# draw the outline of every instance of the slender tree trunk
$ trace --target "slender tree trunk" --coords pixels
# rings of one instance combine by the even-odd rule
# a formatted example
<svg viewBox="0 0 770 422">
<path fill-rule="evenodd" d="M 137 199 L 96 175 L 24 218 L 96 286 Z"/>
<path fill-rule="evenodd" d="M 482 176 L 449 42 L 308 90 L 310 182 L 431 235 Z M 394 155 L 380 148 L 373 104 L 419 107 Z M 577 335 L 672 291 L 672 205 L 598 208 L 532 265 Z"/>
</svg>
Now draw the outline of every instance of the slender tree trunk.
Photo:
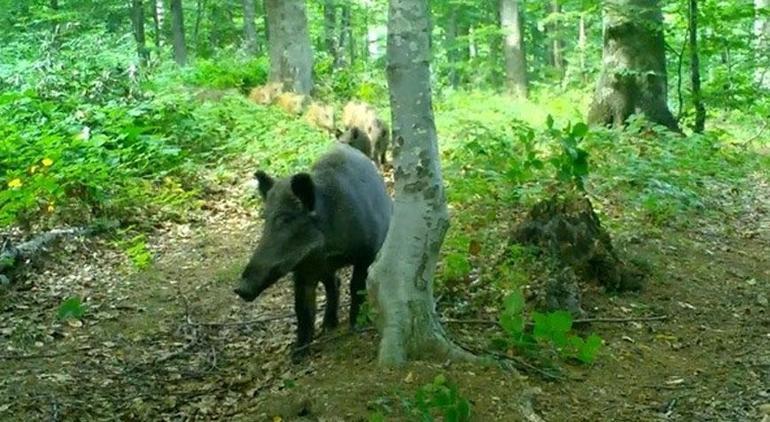
<svg viewBox="0 0 770 422">
<path fill-rule="evenodd" d="M 308 95 L 312 88 L 312 75 L 313 59 L 307 25 L 306 9 L 304 0 L 267 0 L 267 11 L 270 33 L 269 37 L 270 70 L 270 81 L 283 83 L 284 88 L 300 94 Z"/>
<path fill-rule="evenodd" d="M 146 47 L 146 41 L 144 23 L 144 5 L 142 0 L 132 0 L 131 9 L 132 25 L 137 48 L 137 53 L 141 61 L 144 62 L 149 58 L 149 53 Z"/>
<path fill-rule="evenodd" d="M 452 87 L 456 89 L 460 86 L 458 69 L 459 65 L 458 55 L 457 34 L 458 29 L 457 24 L 457 11 L 454 7 L 449 13 L 447 20 L 445 45 L 449 70 L 448 77 Z"/>
<path fill-rule="evenodd" d="M 338 48 L 336 28 L 336 21 L 337 9 L 336 0 L 324 0 L 324 7 L 323 11 L 324 15 L 324 43 L 327 51 L 333 59 L 333 63 L 338 63 L 338 58 L 337 56 L 339 52 Z"/>
<path fill-rule="evenodd" d="M 363 36 L 361 37 L 362 41 L 361 57 L 365 64 L 369 58 L 369 31 L 368 18 L 368 14 L 364 13 L 363 16 Z"/>
<path fill-rule="evenodd" d="M 691 73 L 692 93 L 693 101 L 696 112 L 693 130 L 697 133 L 702 133 L 704 129 L 706 114 L 704 105 L 702 99 L 697 38 L 698 4 L 697 0 L 689 0 L 689 45 L 690 53 Z"/>
<path fill-rule="evenodd" d="M 759 86 L 766 89 L 770 89 L 770 0 L 755 0 L 756 17 L 754 23 L 755 44 L 756 58 L 755 79 Z"/>
<path fill-rule="evenodd" d="M 586 57 L 587 41 L 585 25 L 585 17 L 582 13 L 579 18 L 578 39 L 579 63 L 581 75 L 585 75 L 586 71 Z"/>
<path fill-rule="evenodd" d="M 667 105 L 667 80 L 662 12 L 658 0 L 605 0 L 604 5 L 603 27 L 604 37 L 602 69 L 588 116 L 588 122 L 595 124 L 622 126 L 629 116 L 635 113 L 641 113 L 650 121 L 663 125 L 674 131 L 679 131 L 678 125 Z"/>
<path fill-rule="evenodd" d="M 341 13 L 339 33 L 339 42 L 337 46 L 338 50 L 335 56 L 336 58 L 335 67 L 341 67 L 347 62 L 344 58 L 347 47 L 349 43 L 351 30 L 350 13 L 350 6 L 346 3 L 341 9 Z"/>
<path fill-rule="evenodd" d="M 156 47 L 158 50 L 161 48 L 162 38 L 162 34 L 163 10 L 163 0 L 156 0 L 152 8 L 153 10 L 153 15 L 155 42 Z"/>
<path fill-rule="evenodd" d="M 383 365 L 400 365 L 411 359 L 441 360 L 463 357 L 467 355 L 449 341 L 436 314 L 432 290 L 433 277 L 440 250 L 449 222 L 438 155 L 437 138 L 431 103 L 429 32 L 429 11 L 426 0 L 391 0 L 389 9 L 387 55 L 389 61 L 387 72 L 393 121 L 395 169 L 395 201 L 394 212 L 388 235 L 375 263 L 371 267 L 367 286 L 371 302 L 378 310 L 378 325 L 381 335 L 379 362 Z"/>
<path fill-rule="evenodd" d="M 564 60 L 563 56 L 564 42 L 561 35 L 560 20 L 556 19 L 551 25 L 552 62 L 554 67 L 559 72 L 560 78 L 563 74 L 564 68 Z M 560 17 L 561 13 L 561 6 L 558 0 L 552 0 L 551 7 L 552 13 Z"/>
<path fill-rule="evenodd" d="M 171 22 L 173 39 L 174 59 L 179 66 L 185 66 L 187 63 L 187 55 L 184 28 L 184 24 L 182 4 L 182 0 L 171 0 Z"/>
<path fill-rule="evenodd" d="M 256 15 L 255 4 L 255 0 L 243 0 L 244 26 L 244 33 L 245 49 L 249 55 L 255 55 L 258 51 L 257 34 L 255 20 Z"/>
<path fill-rule="evenodd" d="M 499 4 L 500 8 L 500 16 L 501 28 L 504 34 L 503 47 L 505 57 L 506 83 L 509 92 L 515 95 L 526 98 L 528 95 L 528 84 L 525 51 L 524 53 L 523 26 L 521 16 L 518 5 L 518 0 L 500 0 Z"/>
<path fill-rule="evenodd" d="M 193 27 L 193 32 L 192 36 L 194 45 L 199 47 L 199 40 L 200 26 L 205 14 L 205 0 L 196 0 L 196 6 L 195 21 Z"/>
</svg>

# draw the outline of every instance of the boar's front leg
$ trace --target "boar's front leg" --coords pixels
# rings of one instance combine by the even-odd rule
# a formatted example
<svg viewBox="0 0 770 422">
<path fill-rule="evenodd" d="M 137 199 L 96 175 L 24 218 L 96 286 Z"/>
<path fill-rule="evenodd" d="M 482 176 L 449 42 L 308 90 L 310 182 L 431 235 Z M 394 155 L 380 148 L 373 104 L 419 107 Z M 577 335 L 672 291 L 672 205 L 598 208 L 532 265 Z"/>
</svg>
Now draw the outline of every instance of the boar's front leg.
<svg viewBox="0 0 770 422">
<path fill-rule="evenodd" d="M 316 281 L 312 281 L 302 276 L 295 274 L 295 284 L 294 288 L 295 294 L 295 310 L 297 318 L 297 338 L 292 358 L 296 361 L 309 354 L 309 346 L 313 338 L 315 318 L 316 302 Z"/>
<path fill-rule="evenodd" d="M 372 263 L 366 264 L 359 263 L 354 266 L 350 286 L 350 292 L 351 300 L 349 320 L 351 329 L 355 329 L 360 308 L 364 300 L 366 292 L 366 282 L 368 271 L 368 266 Z"/>
<path fill-rule="evenodd" d="M 325 288 L 326 298 L 326 306 L 324 314 L 323 325 L 324 330 L 330 330 L 336 328 L 338 325 L 339 290 L 339 279 L 334 272 L 326 275 L 323 279 L 323 283 Z"/>
</svg>

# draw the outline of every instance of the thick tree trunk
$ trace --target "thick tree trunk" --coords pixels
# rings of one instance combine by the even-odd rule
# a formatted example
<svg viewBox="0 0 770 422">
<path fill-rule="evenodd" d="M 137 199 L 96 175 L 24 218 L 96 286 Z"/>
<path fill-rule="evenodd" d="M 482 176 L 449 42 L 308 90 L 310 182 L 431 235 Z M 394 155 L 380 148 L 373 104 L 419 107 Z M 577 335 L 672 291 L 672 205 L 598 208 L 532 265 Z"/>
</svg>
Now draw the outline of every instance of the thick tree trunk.
<svg viewBox="0 0 770 422">
<path fill-rule="evenodd" d="M 336 30 L 336 19 L 337 9 L 336 0 L 324 0 L 324 7 L 323 11 L 324 15 L 324 43 L 327 51 L 333 59 L 333 63 L 338 63 L 338 48 Z"/>
<path fill-rule="evenodd" d="M 755 4 L 756 16 L 754 25 L 756 60 L 757 64 L 755 70 L 755 81 L 763 88 L 770 89 L 770 18 L 767 14 L 770 14 L 770 0 L 755 0 Z"/>
<path fill-rule="evenodd" d="M 187 63 L 187 54 L 184 30 L 184 24 L 182 4 L 182 0 L 171 0 L 171 22 L 173 39 L 174 59 L 179 66 L 185 66 Z"/>
<path fill-rule="evenodd" d="M 163 0 L 155 0 L 152 8 L 153 12 L 154 32 L 155 44 L 158 51 L 161 47 L 162 39 L 162 34 L 163 8 Z"/>
<path fill-rule="evenodd" d="M 602 70 L 588 116 L 588 122 L 595 124 L 622 126 L 629 116 L 635 113 L 641 113 L 650 121 L 663 125 L 675 131 L 679 131 L 677 123 L 667 105 L 667 83 L 662 12 L 658 0 L 606 0 L 604 4 L 603 27 L 604 37 Z"/>
<path fill-rule="evenodd" d="M 131 14 L 134 37 L 137 45 L 137 53 L 141 61 L 144 62 L 149 58 L 149 53 L 146 47 L 146 41 L 144 25 L 144 5 L 142 0 L 132 0 L 131 9 Z"/>
<path fill-rule="evenodd" d="M 448 340 L 436 314 L 432 290 L 432 283 L 441 245 L 449 223 L 438 154 L 436 130 L 432 110 L 430 81 L 429 18 L 427 0 L 391 0 L 389 9 L 387 55 L 389 61 L 387 72 L 393 121 L 395 169 L 395 201 L 394 212 L 387 238 L 369 273 L 368 288 L 370 299 L 378 311 L 378 326 L 382 337 L 379 350 L 379 363 L 385 365 L 400 365 L 411 359 L 443 360 L 468 356 Z"/>
<path fill-rule="evenodd" d="M 704 105 L 702 100 L 698 50 L 697 37 L 698 5 L 697 0 L 689 0 L 689 42 L 691 73 L 692 97 L 696 112 L 693 130 L 697 133 L 702 133 L 704 129 L 706 114 Z"/>
<path fill-rule="evenodd" d="M 313 59 L 307 25 L 306 9 L 304 0 L 269 0 L 266 2 L 269 25 L 270 82 L 282 82 L 285 89 L 301 94 L 308 95 L 312 88 L 312 75 Z"/>
<path fill-rule="evenodd" d="M 250 55 L 255 55 L 258 51 L 257 34 L 255 20 L 256 15 L 255 4 L 255 0 L 243 0 L 244 26 L 244 45 L 246 52 Z"/>
<path fill-rule="evenodd" d="M 526 59 L 524 50 L 523 25 L 518 4 L 518 0 L 499 0 L 501 28 L 504 34 L 503 47 L 505 57 L 506 83 L 509 92 L 515 95 L 526 98 L 528 95 L 528 84 L 526 63 Z"/>
</svg>

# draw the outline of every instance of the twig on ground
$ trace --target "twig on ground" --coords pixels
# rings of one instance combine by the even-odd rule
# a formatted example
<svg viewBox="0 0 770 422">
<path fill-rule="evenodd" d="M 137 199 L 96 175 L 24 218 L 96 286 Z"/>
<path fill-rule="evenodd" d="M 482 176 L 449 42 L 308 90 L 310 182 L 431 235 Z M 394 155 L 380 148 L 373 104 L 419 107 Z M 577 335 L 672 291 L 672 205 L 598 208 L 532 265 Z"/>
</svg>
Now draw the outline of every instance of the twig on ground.
<svg viewBox="0 0 770 422">
<path fill-rule="evenodd" d="M 85 346 L 76 349 L 64 351 L 49 353 L 28 354 L 18 355 L 8 354 L 4 355 L 0 355 L 0 360 L 19 360 L 40 359 L 47 358 L 56 357 L 68 354 L 81 352 L 90 350 L 93 348 L 89 346 Z"/>
<path fill-rule="evenodd" d="M 670 317 L 667 315 L 659 315 L 655 316 L 639 317 L 617 318 L 608 317 L 586 318 L 573 320 L 573 324 L 602 323 L 621 323 L 643 321 L 652 321 L 665 320 Z M 450 324 L 467 324 L 492 325 L 499 326 L 499 322 L 494 320 L 478 319 L 443 319 L 442 322 Z M 531 325 L 531 323 L 527 323 L 527 325 Z"/>
<path fill-rule="evenodd" d="M 221 322 L 191 322 L 191 325 L 207 327 L 224 327 L 243 326 L 256 324 L 278 320 L 283 319 L 287 319 L 294 316 L 293 312 L 281 315 L 275 316 L 262 318 L 254 320 L 243 321 Z"/>
</svg>

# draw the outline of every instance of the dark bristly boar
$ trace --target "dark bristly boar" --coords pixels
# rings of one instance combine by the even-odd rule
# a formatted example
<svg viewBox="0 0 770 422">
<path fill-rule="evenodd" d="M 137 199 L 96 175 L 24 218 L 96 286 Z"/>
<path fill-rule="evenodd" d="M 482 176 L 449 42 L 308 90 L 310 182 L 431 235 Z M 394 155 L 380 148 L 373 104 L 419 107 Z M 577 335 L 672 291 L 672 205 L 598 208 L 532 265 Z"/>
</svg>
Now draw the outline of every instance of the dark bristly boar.
<svg viewBox="0 0 770 422">
<path fill-rule="evenodd" d="M 293 273 L 296 311 L 298 326 L 294 357 L 298 358 L 307 353 L 307 347 L 313 338 L 316 304 L 316 288 L 319 281 L 324 285 L 327 298 L 323 327 L 328 330 L 338 324 L 339 287 L 336 270 L 352 264 L 350 320 L 351 326 L 355 323 L 363 298 L 358 292 L 364 290 L 368 270 L 380 248 L 388 230 L 392 209 L 392 202 L 386 192 L 384 182 L 371 161 L 348 145 L 337 143 L 316 162 L 310 173 L 300 173 L 276 180 L 260 170 L 256 174 L 259 184 L 258 189 L 264 200 L 264 230 L 258 245 L 243 273 L 241 283 L 235 291 L 243 300 L 252 301 L 286 274 Z"/>
</svg>

